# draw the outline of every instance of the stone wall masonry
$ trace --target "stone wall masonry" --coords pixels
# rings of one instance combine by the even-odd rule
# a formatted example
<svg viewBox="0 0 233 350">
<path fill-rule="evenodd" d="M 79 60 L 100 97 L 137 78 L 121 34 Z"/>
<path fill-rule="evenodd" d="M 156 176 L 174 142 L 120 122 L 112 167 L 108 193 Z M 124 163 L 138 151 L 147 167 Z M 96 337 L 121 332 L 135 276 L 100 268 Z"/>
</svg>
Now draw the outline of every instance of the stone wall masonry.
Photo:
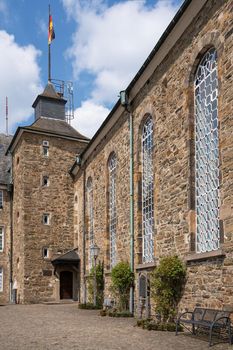
<svg viewBox="0 0 233 350">
<path fill-rule="evenodd" d="M 73 219 L 74 196 L 73 183 L 68 171 L 75 159 L 75 155 L 81 152 L 83 144 L 75 141 L 54 137 L 24 133 L 22 137 L 21 143 L 14 155 L 14 182 L 16 189 L 14 201 L 15 205 L 14 216 L 17 221 L 17 211 L 19 211 L 19 219 L 23 224 L 20 232 L 20 225 L 15 225 L 14 234 L 15 238 L 14 253 L 15 260 L 23 260 L 24 262 L 21 273 L 16 262 L 15 267 L 15 278 L 20 280 L 19 286 L 22 286 L 22 291 L 18 290 L 20 302 L 27 303 L 55 300 L 56 296 L 56 278 L 53 272 L 53 267 L 50 261 L 58 255 L 66 252 L 74 248 Z M 42 153 L 42 143 L 44 140 L 49 141 L 49 156 L 45 157 Z M 49 226 L 42 223 L 43 214 L 49 214 L 50 218 Z M 49 187 L 42 186 L 42 180 L 43 176 L 49 176 Z M 49 248 L 49 259 L 43 258 L 42 253 L 44 247 Z M 20 252 L 17 251 L 17 244 L 21 247 Z M 22 163 L 21 169 L 16 168 Z M 19 164 L 17 164 L 17 157 L 19 157 Z M 21 204 L 17 204 L 21 198 Z"/>
<path fill-rule="evenodd" d="M 3 252 L 0 252 L 0 267 L 3 268 L 3 290 L 0 294 L 0 304 L 5 304 L 9 302 L 10 298 L 10 254 L 9 256 L 10 250 L 10 205 L 11 207 L 10 200 L 10 196 L 7 190 L 7 187 L 3 185 L 0 185 L 0 191 L 3 191 L 3 207 L 0 211 L 0 227 L 3 227 L 4 233 L 4 245 Z"/>
<path fill-rule="evenodd" d="M 140 131 L 146 114 L 152 114 L 154 125 L 154 151 L 153 149 L 155 220 L 155 264 L 163 255 L 178 254 L 185 262 L 188 255 L 192 253 L 195 246 L 191 240 L 195 234 L 195 203 L 193 195 L 193 141 L 194 137 L 193 106 L 193 75 L 202 55 L 210 46 L 215 46 L 218 54 L 219 102 L 219 125 L 221 176 L 220 195 L 221 199 L 220 212 L 222 235 L 221 249 L 225 252 L 225 258 L 221 256 L 190 261 L 187 265 L 187 284 L 180 306 L 181 310 L 198 305 L 220 308 L 225 307 L 233 307 L 232 265 L 233 209 L 233 159 L 232 155 L 233 145 L 232 136 L 233 132 L 232 115 L 233 111 L 232 56 L 232 1 L 209 0 L 161 64 L 155 71 L 133 102 L 134 129 L 135 215 L 135 265 L 141 264 L 141 182 L 141 142 Z M 111 152 L 115 150 L 117 157 L 117 237 L 118 260 L 129 260 L 129 131 L 125 113 L 119 122 L 93 152 L 85 166 L 86 178 L 92 175 L 94 186 L 94 229 L 96 242 L 101 248 L 100 259 L 104 259 L 106 270 L 108 266 L 108 245 L 107 161 Z M 83 178 L 79 175 L 75 184 L 75 192 L 81 189 Z M 79 234 L 79 242 L 83 241 L 81 228 Z M 80 229 L 84 223 L 80 218 Z M 84 222 L 88 225 L 87 215 Z"/>
</svg>

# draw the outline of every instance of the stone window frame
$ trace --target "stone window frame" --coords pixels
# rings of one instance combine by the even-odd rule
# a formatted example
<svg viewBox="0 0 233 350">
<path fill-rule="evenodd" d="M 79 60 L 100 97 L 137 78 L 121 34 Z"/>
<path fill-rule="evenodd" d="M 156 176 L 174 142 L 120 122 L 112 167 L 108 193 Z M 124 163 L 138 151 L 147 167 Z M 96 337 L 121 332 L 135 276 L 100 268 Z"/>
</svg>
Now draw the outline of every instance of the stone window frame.
<svg viewBox="0 0 233 350">
<path fill-rule="evenodd" d="M 3 292 L 4 282 L 4 270 L 2 266 L 0 266 L 0 292 Z"/>
<path fill-rule="evenodd" d="M 50 251 L 48 247 L 43 247 L 42 250 L 42 256 L 44 260 L 45 258 L 45 260 L 50 258 Z M 45 253 L 46 251 L 46 255 Z"/>
<path fill-rule="evenodd" d="M 4 250 L 4 240 L 5 236 L 4 238 L 5 232 L 4 226 L 0 226 L 0 237 L 1 245 L 0 252 L 1 254 Z"/>
<path fill-rule="evenodd" d="M 93 180 L 91 176 L 90 175 L 87 179 L 86 184 L 86 189 L 87 197 L 86 195 L 87 205 L 87 234 L 86 239 L 89 240 L 88 251 L 88 260 L 89 268 L 90 270 L 93 266 L 93 259 L 91 255 L 91 247 L 93 246 L 94 242 L 94 205 L 93 186 Z"/>
<path fill-rule="evenodd" d="M 135 196 L 137 199 L 136 206 L 137 204 L 136 211 L 136 228 L 135 232 L 137 232 L 135 236 L 136 242 L 135 241 L 136 260 L 135 258 L 136 265 L 145 268 L 150 268 L 152 265 L 155 266 L 155 262 L 149 263 L 143 263 L 142 253 L 142 146 L 141 148 L 142 142 L 142 133 L 145 122 L 150 115 L 152 118 L 154 127 L 153 138 L 153 159 L 155 159 L 155 152 L 156 148 L 155 137 L 155 132 L 156 120 L 153 105 L 149 103 L 143 109 L 139 114 L 143 116 L 139 119 L 141 119 L 139 123 L 138 130 L 136 145 L 137 149 L 136 155 L 135 180 L 136 178 L 135 189 Z M 155 191 L 154 192 L 154 218 L 156 217 L 155 212 L 156 208 L 156 204 Z M 156 236 L 156 222 L 154 219 L 154 236 Z M 155 185 L 155 171 L 154 169 L 153 174 L 154 178 L 152 179 Z M 156 245 L 154 240 L 154 259 L 155 257 L 155 245 Z M 155 165 L 153 163 L 153 168 L 155 169 Z"/>
<path fill-rule="evenodd" d="M 48 226 L 49 226 L 51 222 L 51 218 L 49 213 L 43 213 L 42 220 L 43 225 Z M 45 218 L 47 217 L 47 223 L 45 219 Z"/>
<path fill-rule="evenodd" d="M 107 231 L 106 240 L 106 249 L 107 271 L 111 271 L 112 267 L 111 262 L 111 257 L 110 259 L 111 254 L 110 249 L 111 244 L 110 241 L 110 192 L 109 190 L 110 184 L 109 163 L 113 156 L 116 158 L 116 174 L 117 172 L 118 154 L 114 150 L 110 152 L 108 159 L 106 163 L 106 175 L 107 173 L 106 180 L 107 178 L 106 185 L 106 219 L 107 217 L 106 224 L 106 233 Z M 117 260 L 117 222 L 118 224 L 117 213 L 116 216 L 116 239 L 115 237 L 116 245 L 116 262 Z M 116 178 L 116 188 L 115 192 L 117 193 L 117 175 Z M 116 202 L 116 214 L 117 212 L 117 200 Z"/>
<path fill-rule="evenodd" d="M 0 209 L 3 209 L 4 201 L 4 193 L 3 192 L 5 191 L 1 190 L 0 191 Z"/>
<path fill-rule="evenodd" d="M 187 143 L 188 151 L 188 166 L 189 170 L 188 179 L 188 218 L 190 243 L 188 255 L 186 260 L 189 261 L 196 260 L 200 260 L 202 256 L 208 258 L 210 254 L 211 256 L 222 256 L 223 254 L 221 249 L 213 252 L 199 253 L 196 252 L 196 219 L 195 196 L 195 150 L 194 109 L 194 84 L 196 72 L 199 65 L 206 52 L 214 47 L 217 52 L 218 62 L 218 101 L 221 106 L 221 76 L 220 71 L 222 64 L 222 55 L 224 48 L 224 37 L 217 31 L 208 33 L 202 37 L 196 45 L 189 60 L 190 64 L 189 64 L 187 77 L 184 84 L 184 89 L 186 90 L 186 94 L 188 107 L 188 139 Z M 219 122 L 218 126 L 219 136 L 219 195 L 221 200 L 222 175 L 221 170 L 222 161 L 221 148 L 221 111 L 219 107 L 218 114 Z M 220 249 L 224 239 L 223 223 L 220 218 L 219 222 L 220 230 Z"/>
<path fill-rule="evenodd" d="M 49 177 L 48 175 L 42 175 L 42 187 L 45 188 L 50 186 L 50 182 Z M 47 182 L 45 180 L 46 178 Z"/>
<path fill-rule="evenodd" d="M 42 153 L 43 157 L 48 158 L 49 156 L 49 141 L 45 140 L 43 140 L 42 143 Z"/>
<path fill-rule="evenodd" d="M 141 138 L 141 152 L 142 174 L 142 260 L 143 264 L 146 263 L 150 263 L 154 261 L 154 224 L 155 220 L 154 215 L 154 181 L 153 154 L 154 144 L 153 140 L 154 136 L 154 124 L 152 116 L 149 113 L 143 124 Z M 149 165 L 147 161 L 144 166 L 144 160 L 146 152 L 148 145 L 148 140 L 152 139 L 152 145 L 149 156 L 152 163 L 151 168 L 147 166 Z M 145 190 L 145 186 L 151 185 L 151 181 L 146 180 L 148 173 L 149 169 L 149 178 L 152 177 L 152 187 L 149 191 Z M 150 231 L 152 230 L 152 234 L 151 238 L 148 238 L 148 232 L 147 228 L 149 223 Z M 145 249 L 144 245 L 146 241 L 146 236 L 148 240 L 147 245 L 149 246 Z M 147 130 L 149 124 L 150 126 L 150 137 L 147 132 Z M 150 246 L 151 242 L 153 244 L 152 251 L 150 251 Z M 145 197 L 145 193 L 149 192 L 149 195 Z M 150 204 L 146 202 L 152 202 Z"/>
</svg>

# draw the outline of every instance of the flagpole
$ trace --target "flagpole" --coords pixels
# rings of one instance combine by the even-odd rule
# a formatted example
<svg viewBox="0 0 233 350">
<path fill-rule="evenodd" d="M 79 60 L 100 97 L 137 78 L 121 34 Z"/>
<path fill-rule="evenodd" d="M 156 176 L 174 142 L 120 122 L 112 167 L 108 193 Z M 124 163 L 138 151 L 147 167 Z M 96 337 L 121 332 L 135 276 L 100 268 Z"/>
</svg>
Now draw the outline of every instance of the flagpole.
<svg viewBox="0 0 233 350">
<path fill-rule="evenodd" d="M 51 79 L 51 50 L 49 40 L 48 42 L 48 80 L 50 83 Z M 49 21 L 50 19 L 50 4 L 49 6 Z M 50 24 L 50 21 L 49 22 Z"/>
</svg>

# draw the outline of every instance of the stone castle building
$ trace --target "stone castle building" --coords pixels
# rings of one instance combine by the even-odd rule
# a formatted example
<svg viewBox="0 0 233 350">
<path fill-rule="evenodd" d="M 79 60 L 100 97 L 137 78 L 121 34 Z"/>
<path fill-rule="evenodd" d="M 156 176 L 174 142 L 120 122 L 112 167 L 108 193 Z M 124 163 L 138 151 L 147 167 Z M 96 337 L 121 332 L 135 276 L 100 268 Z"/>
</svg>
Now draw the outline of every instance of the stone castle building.
<svg viewBox="0 0 233 350">
<path fill-rule="evenodd" d="M 13 295 L 18 302 L 26 303 L 57 300 L 67 298 L 85 302 L 87 298 L 86 283 L 92 263 L 90 247 L 95 242 L 100 249 L 99 260 L 104 262 L 105 287 L 105 297 L 111 297 L 109 286 L 111 269 L 118 262 L 124 260 L 132 263 L 135 274 L 134 300 L 137 307 L 145 306 L 146 312 L 150 313 L 149 276 L 162 256 L 177 254 L 187 264 L 187 281 L 180 305 L 181 309 L 198 305 L 219 308 L 233 306 L 233 182 L 233 98 L 232 76 L 233 58 L 233 16 L 231 0 L 186 0 L 127 89 L 128 102 L 124 107 L 119 100 L 93 138 L 89 140 L 77 132 L 64 121 L 64 99 L 56 94 L 51 84 L 47 86 L 43 94 L 38 96 L 34 104 L 35 112 L 35 121 L 31 126 L 18 128 L 12 140 L 6 139 L 9 145 L 7 154 L 12 156 L 11 179 L 12 186 L 0 182 L 6 203 L 0 211 L 0 225 L 5 248 L 0 253 L 0 302 L 6 302 Z"/>
</svg>

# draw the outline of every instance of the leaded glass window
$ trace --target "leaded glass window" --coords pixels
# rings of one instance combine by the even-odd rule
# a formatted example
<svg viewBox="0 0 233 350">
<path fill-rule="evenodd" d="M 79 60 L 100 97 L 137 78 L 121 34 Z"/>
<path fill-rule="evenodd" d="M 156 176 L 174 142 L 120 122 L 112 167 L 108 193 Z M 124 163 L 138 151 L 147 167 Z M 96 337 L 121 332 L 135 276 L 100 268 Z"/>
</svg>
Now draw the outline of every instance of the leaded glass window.
<svg viewBox="0 0 233 350">
<path fill-rule="evenodd" d="M 154 191 L 153 168 L 153 122 L 151 117 L 148 117 L 144 124 L 142 134 L 142 224 L 143 250 L 142 248 L 143 256 L 143 262 L 145 263 L 152 262 L 154 258 Z"/>
<path fill-rule="evenodd" d="M 91 247 L 93 246 L 94 242 L 94 221 L 93 202 L 93 185 L 92 180 L 89 176 L 87 183 L 87 193 L 88 207 L 89 225 L 89 264 L 90 268 L 92 267 L 93 259 L 91 255 Z"/>
<path fill-rule="evenodd" d="M 213 47 L 203 57 L 198 67 L 195 79 L 195 190 L 196 212 L 196 249 L 198 253 L 218 250 L 220 242 L 219 225 L 219 148 L 218 125 L 218 87 L 217 64 L 217 55 L 216 51 Z"/>
<path fill-rule="evenodd" d="M 112 154 L 109 160 L 108 166 L 109 172 L 109 222 L 110 244 L 110 267 L 112 268 L 116 263 L 116 224 L 117 220 L 116 205 L 116 166 L 117 162 L 115 154 Z"/>
</svg>

